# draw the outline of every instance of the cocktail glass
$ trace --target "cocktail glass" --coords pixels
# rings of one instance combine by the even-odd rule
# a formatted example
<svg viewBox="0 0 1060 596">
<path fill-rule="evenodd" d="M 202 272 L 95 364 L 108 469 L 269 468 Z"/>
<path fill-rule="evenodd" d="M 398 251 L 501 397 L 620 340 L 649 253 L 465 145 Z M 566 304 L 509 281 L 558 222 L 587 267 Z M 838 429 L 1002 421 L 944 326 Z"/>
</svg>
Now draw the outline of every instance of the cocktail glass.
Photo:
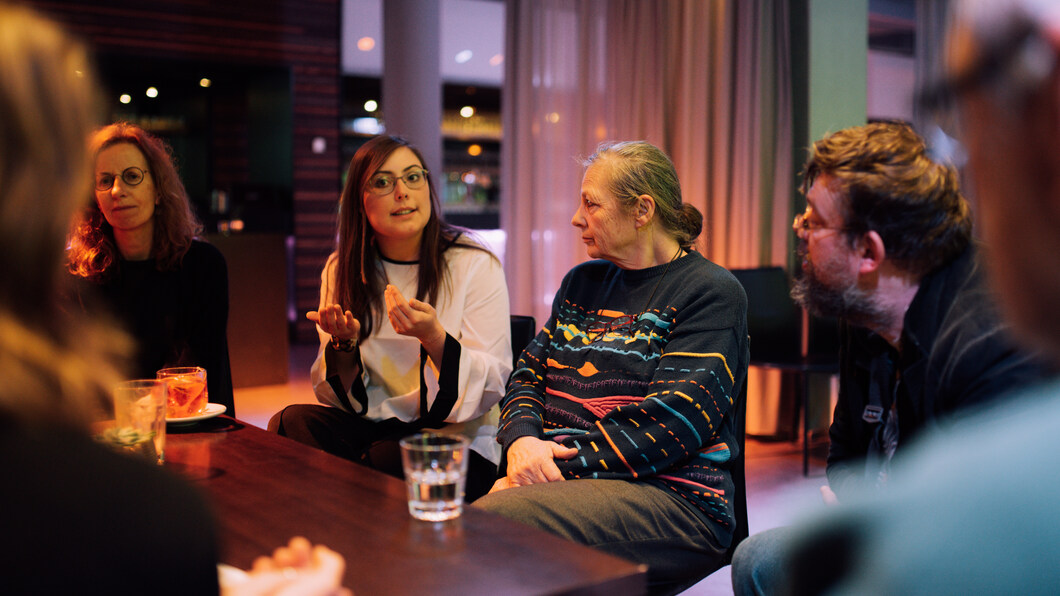
<svg viewBox="0 0 1060 596">
<path fill-rule="evenodd" d="M 182 418 L 202 414 L 206 409 L 208 398 L 206 369 L 199 367 L 174 367 L 157 370 L 157 378 L 165 381 L 168 386 L 168 401 L 167 418 Z"/>
</svg>

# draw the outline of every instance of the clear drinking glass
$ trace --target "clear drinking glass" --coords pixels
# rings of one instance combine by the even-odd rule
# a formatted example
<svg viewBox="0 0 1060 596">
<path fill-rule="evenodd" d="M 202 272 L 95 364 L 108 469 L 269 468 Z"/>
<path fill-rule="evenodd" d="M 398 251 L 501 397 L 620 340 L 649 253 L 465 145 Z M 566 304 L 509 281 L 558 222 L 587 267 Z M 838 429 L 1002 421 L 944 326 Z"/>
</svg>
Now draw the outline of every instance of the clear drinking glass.
<svg viewBox="0 0 1060 596">
<path fill-rule="evenodd" d="M 428 521 L 443 521 L 458 517 L 462 512 L 466 480 L 469 442 L 465 437 L 454 435 L 426 433 L 409 436 L 399 441 L 407 489 L 409 513 L 417 519 Z"/>
<path fill-rule="evenodd" d="M 118 384 L 114 391 L 115 426 L 107 431 L 105 437 L 109 443 L 125 450 L 144 455 L 160 464 L 164 462 L 167 398 L 167 388 L 165 382 L 155 379 L 145 379 L 128 381 Z"/>
<path fill-rule="evenodd" d="M 174 367 L 159 370 L 156 374 L 158 379 L 166 381 L 168 385 L 168 406 L 167 417 L 172 418 L 180 418 L 198 415 L 205 412 L 208 400 L 207 381 L 206 370 L 201 367 Z"/>
</svg>

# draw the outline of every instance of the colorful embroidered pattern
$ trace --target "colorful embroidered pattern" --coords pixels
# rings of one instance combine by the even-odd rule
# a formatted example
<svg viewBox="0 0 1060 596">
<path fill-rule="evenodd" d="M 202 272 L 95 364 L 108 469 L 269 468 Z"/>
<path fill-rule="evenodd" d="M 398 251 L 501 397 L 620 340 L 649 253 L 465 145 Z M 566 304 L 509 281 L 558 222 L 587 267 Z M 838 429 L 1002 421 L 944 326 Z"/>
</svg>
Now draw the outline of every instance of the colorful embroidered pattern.
<svg viewBox="0 0 1060 596">
<path fill-rule="evenodd" d="M 728 273 L 696 255 L 681 274 L 666 278 L 649 310 L 622 327 L 607 324 L 642 306 L 659 278 L 621 269 L 600 261 L 584 264 L 569 274 L 555 304 L 552 318 L 523 355 L 509 383 L 497 439 L 506 446 L 524 434 L 554 439 L 579 450 L 577 458 L 556 461 L 566 478 L 617 478 L 650 482 L 666 488 L 687 502 L 721 533 L 731 532 L 731 517 L 729 464 L 737 454 L 732 424 L 727 417 L 733 406 L 734 387 L 746 377 L 746 302 L 737 282 Z"/>
</svg>

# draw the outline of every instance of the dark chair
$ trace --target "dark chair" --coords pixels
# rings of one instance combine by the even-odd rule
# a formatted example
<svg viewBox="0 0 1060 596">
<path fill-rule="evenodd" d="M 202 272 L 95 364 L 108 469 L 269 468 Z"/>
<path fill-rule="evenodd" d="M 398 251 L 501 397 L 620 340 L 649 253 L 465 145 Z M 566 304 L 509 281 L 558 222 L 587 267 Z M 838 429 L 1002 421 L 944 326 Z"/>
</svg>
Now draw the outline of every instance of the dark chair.
<svg viewBox="0 0 1060 596">
<path fill-rule="evenodd" d="M 510 321 L 511 341 L 513 357 L 513 372 L 518 365 L 518 361 L 522 352 L 530 343 L 537 333 L 536 322 L 533 316 L 519 315 L 510 315 Z M 507 462 L 503 453 L 498 468 L 498 478 L 504 477 L 506 473 Z"/>
<path fill-rule="evenodd" d="M 522 352 L 529 344 L 535 336 L 537 332 L 535 320 L 533 316 L 518 315 L 510 315 L 511 342 L 513 357 L 513 367 L 517 365 L 518 360 Z"/>
<path fill-rule="evenodd" d="M 747 389 L 745 380 L 744 384 L 734 401 L 732 413 L 735 417 L 735 431 L 738 447 L 738 455 L 733 461 L 730 470 L 734 488 L 730 497 L 733 504 L 733 509 L 735 528 L 730 545 L 726 552 L 722 566 L 707 575 L 687 580 L 676 586 L 668 587 L 665 593 L 672 595 L 678 595 L 693 587 L 709 575 L 717 573 L 726 566 L 731 564 L 732 558 L 738 545 L 749 536 L 747 504 L 745 461 L 745 437 Z"/>
<path fill-rule="evenodd" d="M 737 546 L 749 535 L 747 505 L 745 462 L 745 439 L 746 417 L 747 385 L 746 380 L 734 404 L 735 430 L 739 453 L 732 466 L 731 472 L 734 488 L 732 497 L 736 529 L 726 556 L 726 564 L 730 563 Z"/>
<path fill-rule="evenodd" d="M 811 317 L 791 299 L 788 275 L 782 267 L 765 267 L 761 268 L 731 270 L 743 286 L 748 298 L 748 330 L 750 337 L 750 365 L 765 368 L 771 368 L 795 375 L 796 415 L 802 418 L 803 475 L 808 475 L 809 447 L 809 423 L 808 419 L 809 383 L 811 374 L 835 375 L 839 373 L 838 350 L 838 325 L 835 319 Z"/>
</svg>

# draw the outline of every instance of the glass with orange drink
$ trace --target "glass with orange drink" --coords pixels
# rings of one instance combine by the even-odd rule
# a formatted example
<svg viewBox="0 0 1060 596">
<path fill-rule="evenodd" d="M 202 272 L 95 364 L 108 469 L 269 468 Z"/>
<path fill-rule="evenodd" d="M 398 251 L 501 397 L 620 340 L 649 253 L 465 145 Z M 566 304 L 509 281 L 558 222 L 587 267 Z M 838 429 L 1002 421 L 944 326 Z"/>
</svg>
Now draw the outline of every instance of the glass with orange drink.
<svg viewBox="0 0 1060 596">
<path fill-rule="evenodd" d="M 166 381 L 168 388 L 167 393 L 168 399 L 167 418 L 180 418 L 198 415 L 205 412 L 208 400 L 206 369 L 200 367 L 176 367 L 162 369 L 157 372 L 157 378 Z"/>
</svg>

